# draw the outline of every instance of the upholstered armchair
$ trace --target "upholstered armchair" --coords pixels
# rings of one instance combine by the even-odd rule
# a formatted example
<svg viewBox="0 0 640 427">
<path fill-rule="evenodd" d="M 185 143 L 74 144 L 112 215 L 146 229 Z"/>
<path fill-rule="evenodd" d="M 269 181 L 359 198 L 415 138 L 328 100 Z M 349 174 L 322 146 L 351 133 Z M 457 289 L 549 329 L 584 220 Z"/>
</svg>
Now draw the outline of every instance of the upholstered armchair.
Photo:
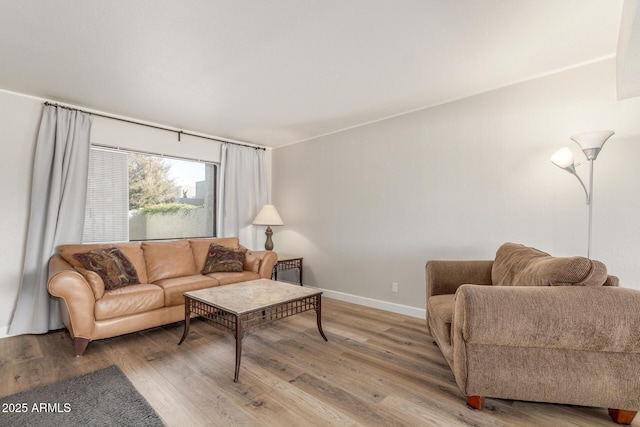
<svg viewBox="0 0 640 427">
<path fill-rule="evenodd" d="M 630 424 L 640 407 L 640 291 L 618 287 L 618 278 L 607 275 L 605 264 L 582 257 L 556 258 L 538 250 L 507 242 L 498 250 L 495 260 L 477 261 L 430 261 L 426 263 L 427 317 L 428 329 L 452 370 L 457 384 L 472 408 L 481 409 L 485 398 L 496 398 L 590 406 L 609 408 L 609 414 L 617 423 Z"/>
</svg>

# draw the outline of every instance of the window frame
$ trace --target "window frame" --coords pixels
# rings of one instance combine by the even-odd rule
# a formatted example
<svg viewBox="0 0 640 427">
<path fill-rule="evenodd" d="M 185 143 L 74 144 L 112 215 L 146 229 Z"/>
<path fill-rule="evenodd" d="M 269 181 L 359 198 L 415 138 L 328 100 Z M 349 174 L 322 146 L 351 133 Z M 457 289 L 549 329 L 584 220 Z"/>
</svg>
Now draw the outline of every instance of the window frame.
<svg viewBox="0 0 640 427">
<path fill-rule="evenodd" d="M 140 150 L 109 146 L 91 143 L 90 150 L 98 150 L 102 151 L 124 153 L 128 155 L 131 154 L 142 155 L 166 159 L 207 164 L 213 166 L 212 186 L 213 194 L 212 224 L 211 235 L 203 236 L 187 236 L 137 239 L 130 239 L 131 233 L 129 228 L 128 233 L 127 240 L 122 242 L 157 241 L 180 239 L 201 238 L 213 238 L 217 237 L 218 216 L 219 196 L 219 183 L 221 166 L 219 162 L 187 157 L 166 154 Z M 83 237 L 83 243 L 107 243 L 111 241 L 90 241 L 85 242 Z M 88 175 L 88 181 L 90 178 L 91 170 L 89 168 Z M 87 193 L 87 201 L 85 204 L 89 203 L 89 193 Z M 127 156 L 127 171 L 128 169 L 128 158 Z M 130 176 L 127 175 L 127 181 Z"/>
</svg>

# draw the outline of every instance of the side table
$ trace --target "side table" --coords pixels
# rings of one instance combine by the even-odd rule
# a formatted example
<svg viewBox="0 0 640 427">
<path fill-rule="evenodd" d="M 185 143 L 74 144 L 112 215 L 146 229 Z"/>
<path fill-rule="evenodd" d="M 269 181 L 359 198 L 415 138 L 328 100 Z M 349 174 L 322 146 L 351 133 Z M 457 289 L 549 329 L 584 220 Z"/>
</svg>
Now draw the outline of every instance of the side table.
<svg viewBox="0 0 640 427">
<path fill-rule="evenodd" d="M 303 258 L 298 256 L 278 253 L 278 260 L 273 268 L 272 273 L 272 280 L 278 280 L 278 273 L 281 271 L 295 269 L 298 273 L 297 282 L 301 287 L 303 284 L 302 278 L 303 272 Z"/>
</svg>

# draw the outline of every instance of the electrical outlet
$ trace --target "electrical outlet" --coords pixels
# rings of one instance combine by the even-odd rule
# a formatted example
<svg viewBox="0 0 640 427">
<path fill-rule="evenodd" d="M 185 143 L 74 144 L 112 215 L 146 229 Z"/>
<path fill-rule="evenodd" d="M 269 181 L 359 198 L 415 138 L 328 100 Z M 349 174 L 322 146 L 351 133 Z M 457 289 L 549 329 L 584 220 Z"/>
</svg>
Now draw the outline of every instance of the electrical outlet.
<svg viewBox="0 0 640 427">
<path fill-rule="evenodd" d="M 398 284 L 397 282 L 392 282 L 392 289 L 391 289 L 393 293 L 397 293 L 399 291 Z"/>
</svg>

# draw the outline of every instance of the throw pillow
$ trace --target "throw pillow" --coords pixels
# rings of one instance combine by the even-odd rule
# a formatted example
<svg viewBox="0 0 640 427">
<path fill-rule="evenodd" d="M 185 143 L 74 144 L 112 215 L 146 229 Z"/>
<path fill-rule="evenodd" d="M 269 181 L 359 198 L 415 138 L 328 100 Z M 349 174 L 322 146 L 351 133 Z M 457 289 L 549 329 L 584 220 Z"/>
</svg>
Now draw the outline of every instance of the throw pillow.
<svg viewBox="0 0 640 427">
<path fill-rule="evenodd" d="M 492 281 L 494 285 L 503 286 L 600 286 L 604 284 L 607 278 L 607 272 L 606 267 L 603 263 L 583 257 L 554 257 L 536 249 L 513 243 L 505 243 L 498 249 L 492 268 Z"/>
<path fill-rule="evenodd" d="M 519 277 L 532 280 L 534 285 L 541 286 L 603 286 L 607 277 L 607 270 L 603 263 L 583 257 L 576 256 L 574 257 L 551 257 L 532 263 L 520 273 Z"/>
<path fill-rule="evenodd" d="M 207 274 L 217 272 L 242 272 L 244 268 L 245 254 L 246 256 L 247 249 L 243 248 L 231 248 L 213 243 L 212 243 L 209 248 L 202 274 Z"/>
<path fill-rule="evenodd" d="M 111 290 L 120 288 L 128 285 L 140 283 L 134 266 L 127 256 L 117 247 L 98 248 L 84 253 L 77 253 L 73 255 L 86 269 L 95 272 L 102 278 L 106 290 Z"/>
</svg>

